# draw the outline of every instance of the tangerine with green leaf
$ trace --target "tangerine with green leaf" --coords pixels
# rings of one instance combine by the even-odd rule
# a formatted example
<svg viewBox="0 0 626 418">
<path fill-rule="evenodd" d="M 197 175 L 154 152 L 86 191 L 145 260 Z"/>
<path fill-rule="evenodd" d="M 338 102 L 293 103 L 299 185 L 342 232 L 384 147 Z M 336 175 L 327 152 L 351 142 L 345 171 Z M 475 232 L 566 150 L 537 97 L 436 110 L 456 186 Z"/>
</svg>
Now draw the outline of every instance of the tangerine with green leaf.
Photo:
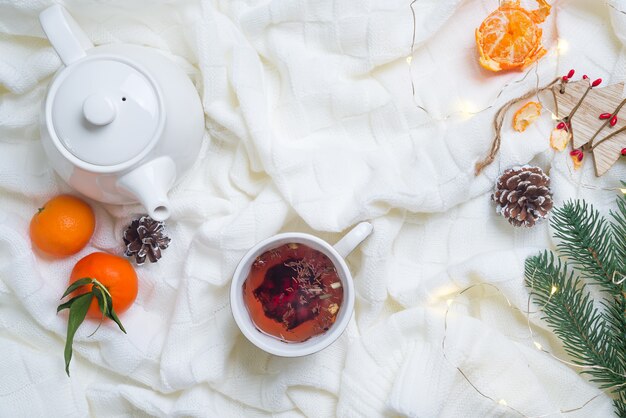
<svg viewBox="0 0 626 418">
<path fill-rule="evenodd" d="M 106 318 L 113 320 L 124 333 L 127 333 L 117 315 L 127 310 L 135 300 L 138 292 L 138 280 L 134 269 L 128 260 L 120 257 L 102 252 L 95 252 L 81 259 L 75 266 L 70 276 L 70 283 L 61 299 L 70 296 L 69 300 L 58 306 L 57 312 L 69 309 L 68 324 L 65 352 L 66 371 L 69 376 L 69 366 L 72 355 L 72 346 L 75 333 L 86 317 L 96 318 L 102 320 Z"/>
<path fill-rule="evenodd" d="M 138 281 L 136 273 L 132 265 L 127 259 L 114 255 L 102 252 L 95 252 L 83 258 L 77 262 L 70 275 L 70 285 L 81 279 L 86 278 L 94 279 L 105 287 L 110 294 L 115 312 L 119 314 L 124 312 L 133 304 L 138 292 Z M 91 318 L 102 318 L 102 312 L 98 305 L 98 301 L 94 298 L 88 310 L 87 316 Z M 71 294 L 75 296 L 86 293 L 92 290 L 93 284 L 89 286 L 83 286 Z"/>
</svg>

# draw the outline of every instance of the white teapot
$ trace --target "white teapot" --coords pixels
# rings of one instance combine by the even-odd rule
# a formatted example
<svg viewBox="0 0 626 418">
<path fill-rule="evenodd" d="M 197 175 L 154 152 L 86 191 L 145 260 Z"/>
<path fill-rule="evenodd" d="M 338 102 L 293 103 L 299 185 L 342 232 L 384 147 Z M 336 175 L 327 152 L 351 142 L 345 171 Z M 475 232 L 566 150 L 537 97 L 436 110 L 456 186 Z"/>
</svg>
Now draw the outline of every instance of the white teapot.
<svg viewBox="0 0 626 418">
<path fill-rule="evenodd" d="M 77 190 L 91 198 L 105 203 L 122 204 L 140 202 L 153 219 L 160 221 L 169 218 L 170 208 L 167 193 L 183 172 L 191 167 L 199 153 L 204 132 L 204 113 L 197 91 L 189 78 L 176 64 L 157 50 L 145 47 L 123 44 L 106 45 L 94 47 L 82 30 L 62 6 L 54 5 L 39 14 L 42 28 L 64 64 L 50 84 L 41 118 L 42 143 L 52 165 L 61 177 Z"/>
</svg>

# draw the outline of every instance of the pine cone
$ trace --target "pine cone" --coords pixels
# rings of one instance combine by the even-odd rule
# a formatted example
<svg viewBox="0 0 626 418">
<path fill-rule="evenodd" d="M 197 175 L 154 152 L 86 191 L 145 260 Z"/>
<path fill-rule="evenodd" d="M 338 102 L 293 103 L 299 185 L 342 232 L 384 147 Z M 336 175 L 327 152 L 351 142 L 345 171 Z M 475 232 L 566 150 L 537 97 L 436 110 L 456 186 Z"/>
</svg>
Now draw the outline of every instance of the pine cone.
<svg viewBox="0 0 626 418">
<path fill-rule="evenodd" d="M 538 167 L 525 166 L 506 170 L 498 179 L 492 199 L 497 205 L 497 212 L 508 219 L 509 223 L 517 227 L 521 226 L 532 227 L 539 221 L 546 218 L 553 205 L 552 194 L 550 188 L 550 178 Z"/>
<path fill-rule="evenodd" d="M 148 216 L 143 216 L 140 218 L 132 221 L 125 231 L 123 235 L 124 242 L 126 246 L 125 255 L 128 257 L 135 257 L 137 265 L 142 265 L 145 261 L 147 257 L 153 263 L 158 261 L 162 256 L 161 251 L 167 248 L 171 240 L 164 232 L 164 223 L 156 221 Z"/>
</svg>

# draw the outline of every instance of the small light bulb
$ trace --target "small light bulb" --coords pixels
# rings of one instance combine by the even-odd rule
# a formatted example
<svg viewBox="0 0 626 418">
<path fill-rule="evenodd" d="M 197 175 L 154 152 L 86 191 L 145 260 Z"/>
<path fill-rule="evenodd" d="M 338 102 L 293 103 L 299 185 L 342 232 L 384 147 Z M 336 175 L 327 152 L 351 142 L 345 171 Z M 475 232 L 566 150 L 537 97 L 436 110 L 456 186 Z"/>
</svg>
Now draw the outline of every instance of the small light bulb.
<svg viewBox="0 0 626 418">
<path fill-rule="evenodd" d="M 466 118 L 469 118 L 474 115 L 477 111 L 478 107 L 474 104 L 471 102 L 466 100 L 462 100 L 460 103 L 459 108 L 460 113 Z"/>
<path fill-rule="evenodd" d="M 558 120 L 558 116 L 554 113 L 551 113 L 551 116 L 552 120 Z"/>
<path fill-rule="evenodd" d="M 506 406 L 509 404 L 505 401 L 507 400 L 501 399 L 500 399 L 498 403 L 501 405 Z"/>
<path fill-rule="evenodd" d="M 446 302 L 448 307 L 450 307 L 454 301 L 453 299 L 448 299 Z"/>
<path fill-rule="evenodd" d="M 554 295 L 557 292 L 558 288 L 554 285 L 552 285 L 551 289 L 550 296 Z"/>
<path fill-rule="evenodd" d="M 539 350 L 542 350 L 542 345 L 539 343 L 535 341 L 534 343 L 535 347 Z"/>
<path fill-rule="evenodd" d="M 622 188 L 619 190 L 623 193 L 621 194 L 626 194 L 626 188 Z"/>
<path fill-rule="evenodd" d="M 563 55 L 567 52 L 569 48 L 569 44 L 567 40 L 560 38 L 559 39 L 557 45 L 557 50 L 559 55 Z"/>
<path fill-rule="evenodd" d="M 407 58 L 406 56 L 406 61 L 408 65 L 411 65 L 412 61 L 412 56 L 408 56 Z"/>
</svg>

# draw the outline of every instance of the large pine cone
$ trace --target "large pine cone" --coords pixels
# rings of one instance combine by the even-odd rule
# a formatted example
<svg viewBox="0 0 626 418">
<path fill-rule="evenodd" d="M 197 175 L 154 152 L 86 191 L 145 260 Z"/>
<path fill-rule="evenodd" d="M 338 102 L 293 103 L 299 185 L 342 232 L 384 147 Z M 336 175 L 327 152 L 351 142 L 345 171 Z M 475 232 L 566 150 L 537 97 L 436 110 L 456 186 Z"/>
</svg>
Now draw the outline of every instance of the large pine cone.
<svg viewBox="0 0 626 418">
<path fill-rule="evenodd" d="M 514 226 L 532 227 L 540 220 L 546 218 L 553 205 L 552 194 L 550 188 L 550 178 L 538 167 L 525 166 L 520 168 L 507 169 L 498 179 L 492 199 L 497 205 L 497 212 L 504 216 Z"/>
</svg>

